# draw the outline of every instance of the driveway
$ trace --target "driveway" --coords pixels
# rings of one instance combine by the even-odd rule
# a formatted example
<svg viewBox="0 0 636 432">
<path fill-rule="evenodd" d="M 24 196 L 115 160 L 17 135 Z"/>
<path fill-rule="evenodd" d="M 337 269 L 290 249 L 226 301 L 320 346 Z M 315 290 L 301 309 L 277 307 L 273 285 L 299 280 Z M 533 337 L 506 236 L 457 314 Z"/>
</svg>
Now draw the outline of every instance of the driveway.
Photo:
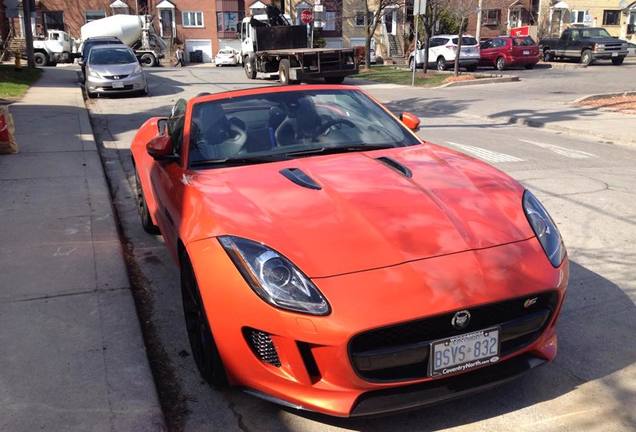
<svg viewBox="0 0 636 432">
<path fill-rule="evenodd" d="M 215 392 L 202 382 L 194 365 L 183 324 L 178 273 L 160 239 L 143 233 L 138 222 L 130 186 L 132 179 L 129 146 L 136 129 L 148 116 L 168 114 L 171 105 L 179 98 L 249 86 L 274 84 L 266 81 L 248 81 L 240 69 L 195 68 L 150 70 L 149 75 L 151 97 L 101 99 L 89 102 L 95 134 L 105 148 L 106 164 L 129 255 L 133 282 L 140 294 L 150 359 L 158 372 L 157 381 L 169 422 L 175 430 L 311 431 L 338 430 L 479 430 L 490 431 L 571 430 L 630 431 L 636 429 L 636 305 L 636 188 L 636 149 L 612 145 L 601 140 L 577 138 L 557 133 L 457 116 L 492 99 L 494 105 L 508 105 L 510 109 L 533 110 L 536 100 L 556 101 L 586 92 L 614 91 L 625 86 L 636 69 L 628 67 L 566 71 L 531 71 L 522 83 L 400 93 L 382 88 L 372 92 L 396 111 L 411 110 L 424 118 L 421 137 L 488 161 L 524 183 L 542 199 L 562 231 L 572 261 L 570 290 L 558 328 L 560 339 L 559 354 L 555 362 L 494 390 L 428 409 L 376 419 L 346 420 L 294 412 L 246 395 L 237 390 Z"/>
</svg>

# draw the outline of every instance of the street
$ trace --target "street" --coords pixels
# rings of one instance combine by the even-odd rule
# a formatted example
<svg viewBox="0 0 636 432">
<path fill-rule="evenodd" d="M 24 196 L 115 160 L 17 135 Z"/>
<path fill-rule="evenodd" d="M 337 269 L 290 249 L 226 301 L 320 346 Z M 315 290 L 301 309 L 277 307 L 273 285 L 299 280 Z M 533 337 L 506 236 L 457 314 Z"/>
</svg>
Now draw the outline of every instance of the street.
<svg viewBox="0 0 636 432">
<path fill-rule="evenodd" d="M 607 129 L 613 129 L 619 117 L 567 105 L 572 100 L 588 94 L 622 91 L 633 85 L 636 64 L 619 67 L 601 65 L 585 69 L 548 69 L 508 71 L 521 76 L 521 82 L 442 89 L 411 89 L 377 85 L 365 86 L 369 92 L 395 112 L 412 111 L 423 120 L 419 134 L 425 140 L 461 151 L 495 165 L 531 189 L 549 210 L 564 238 L 572 265 L 568 296 L 558 325 L 559 353 L 555 362 L 531 372 L 520 379 L 484 393 L 426 409 L 374 419 L 348 420 L 297 412 L 249 396 L 236 389 L 220 392 L 211 389 L 200 377 L 193 360 L 184 326 L 178 270 L 159 237 L 144 233 L 139 223 L 133 191 L 133 174 L 129 145 L 138 127 L 150 116 L 168 115 L 175 101 L 204 92 L 216 92 L 254 86 L 275 85 L 276 81 L 248 81 L 241 68 L 168 68 L 146 69 L 151 96 L 139 98 L 100 98 L 87 102 L 97 143 L 102 147 L 102 156 L 121 227 L 135 296 L 144 326 L 145 340 L 167 421 L 174 428 L 189 431 L 211 430 L 276 431 L 375 430 L 481 430 L 485 431 L 532 430 L 579 430 L 624 431 L 636 429 L 636 347 L 636 266 L 636 145 L 619 142 L 621 134 L 636 134 L 636 118 L 631 116 L 611 138 L 603 138 L 593 133 L 577 135 L 547 128 L 565 122 L 564 130 L 596 121 L 606 121 Z M 508 123 L 510 114 L 547 124 L 543 129 Z"/>
</svg>

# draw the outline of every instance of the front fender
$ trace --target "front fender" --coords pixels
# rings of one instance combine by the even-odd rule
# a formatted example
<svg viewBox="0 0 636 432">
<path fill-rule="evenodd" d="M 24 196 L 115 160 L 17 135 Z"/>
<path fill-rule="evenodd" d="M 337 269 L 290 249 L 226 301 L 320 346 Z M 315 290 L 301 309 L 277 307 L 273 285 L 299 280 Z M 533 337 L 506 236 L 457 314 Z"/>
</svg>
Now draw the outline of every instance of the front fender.
<svg viewBox="0 0 636 432">
<path fill-rule="evenodd" d="M 139 178 L 144 195 L 152 221 L 155 225 L 157 224 L 156 215 L 157 205 L 151 185 L 150 175 L 151 169 L 155 162 L 153 158 L 147 153 L 146 148 L 147 143 L 152 139 L 158 135 L 158 121 L 164 117 L 152 117 L 142 124 L 134 137 L 130 147 L 132 155 L 133 164 Z"/>
</svg>

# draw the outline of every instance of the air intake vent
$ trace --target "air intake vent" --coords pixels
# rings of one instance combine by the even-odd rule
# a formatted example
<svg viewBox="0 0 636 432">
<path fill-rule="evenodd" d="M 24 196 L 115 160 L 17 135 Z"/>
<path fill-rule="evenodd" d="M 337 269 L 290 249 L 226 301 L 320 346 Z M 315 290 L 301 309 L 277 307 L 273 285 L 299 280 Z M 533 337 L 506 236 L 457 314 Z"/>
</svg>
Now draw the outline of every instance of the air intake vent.
<svg viewBox="0 0 636 432">
<path fill-rule="evenodd" d="M 280 171 L 281 174 L 293 182 L 303 187 L 311 189 L 320 190 L 322 187 L 300 169 L 296 168 L 287 168 Z"/>
<path fill-rule="evenodd" d="M 412 174 L 411 170 L 407 167 L 398 162 L 391 158 L 383 156 L 375 159 L 377 160 L 385 165 L 401 174 L 407 178 L 411 178 Z"/>
<path fill-rule="evenodd" d="M 281 363 L 271 337 L 268 333 L 253 329 L 245 329 L 244 334 L 253 352 L 260 360 L 276 367 L 280 367 Z"/>
</svg>

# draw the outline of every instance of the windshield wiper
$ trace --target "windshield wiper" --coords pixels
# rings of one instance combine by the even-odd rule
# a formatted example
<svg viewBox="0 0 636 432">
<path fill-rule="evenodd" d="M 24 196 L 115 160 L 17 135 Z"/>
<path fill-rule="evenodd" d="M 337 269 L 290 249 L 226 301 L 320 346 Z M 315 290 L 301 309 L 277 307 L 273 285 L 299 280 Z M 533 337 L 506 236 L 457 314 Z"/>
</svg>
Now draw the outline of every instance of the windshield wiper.
<svg viewBox="0 0 636 432">
<path fill-rule="evenodd" d="M 272 162 L 278 161 L 286 159 L 285 154 L 278 154 L 276 155 L 270 155 L 246 157 L 234 158 L 206 159 L 206 160 L 194 161 L 190 164 L 193 168 L 212 165 L 221 165 L 225 166 L 263 163 Z"/>
<path fill-rule="evenodd" d="M 328 154 L 363 151 L 368 151 L 391 148 L 395 148 L 396 146 L 388 144 L 380 144 L 376 145 L 352 145 L 340 147 L 322 147 L 285 153 L 289 156 L 298 156 L 320 154 Z"/>
</svg>

